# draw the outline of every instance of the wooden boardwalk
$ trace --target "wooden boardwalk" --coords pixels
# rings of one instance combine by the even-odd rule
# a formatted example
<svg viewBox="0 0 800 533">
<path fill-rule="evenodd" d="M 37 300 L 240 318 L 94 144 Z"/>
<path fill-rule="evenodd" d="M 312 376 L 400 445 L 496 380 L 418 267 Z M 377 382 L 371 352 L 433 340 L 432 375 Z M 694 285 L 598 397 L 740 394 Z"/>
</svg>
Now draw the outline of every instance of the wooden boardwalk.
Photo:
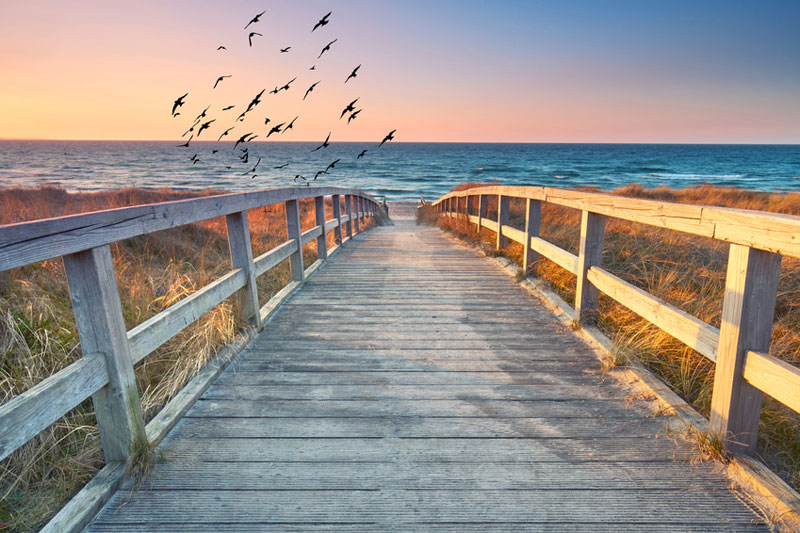
<svg viewBox="0 0 800 533">
<path fill-rule="evenodd" d="M 327 531 L 331 530 L 406 531 L 759 531 L 768 529 L 740 496 L 730 491 L 723 469 L 711 463 L 693 463 L 697 451 L 691 444 L 665 435 L 666 416 L 654 416 L 648 404 L 634 399 L 611 378 L 604 377 L 592 352 L 494 264 L 450 240 L 438 229 L 400 221 L 393 227 L 381 227 L 358 236 L 290 299 L 237 361 L 220 376 L 159 447 L 162 458 L 151 477 L 134 487 L 128 481 L 90 525 L 89 531 Z"/>
</svg>

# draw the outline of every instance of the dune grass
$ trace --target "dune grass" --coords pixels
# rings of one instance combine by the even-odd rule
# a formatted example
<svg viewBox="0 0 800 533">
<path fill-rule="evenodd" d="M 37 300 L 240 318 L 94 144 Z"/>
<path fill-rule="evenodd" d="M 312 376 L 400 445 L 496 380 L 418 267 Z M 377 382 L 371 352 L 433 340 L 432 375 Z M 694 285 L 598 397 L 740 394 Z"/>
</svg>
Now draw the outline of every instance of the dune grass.
<svg viewBox="0 0 800 533">
<path fill-rule="evenodd" d="M 608 218 L 604 240 L 603 267 L 624 280 L 719 328 L 729 245 L 723 242 L 640 224 Z M 632 355 L 657 374 L 691 405 L 707 417 L 709 413 L 715 365 L 707 359 L 604 295 L 600 296 L 598 325 L 614 342 L 621 362 Z M 637 184 L 615 190 L 614 194 L 665 201 L 734 207 L 800 215 L 800 193 L 774 194 L 707 186 L 677 190 L 665 188 L 645 189 Z M 800 489 L 800 415 L 765 395 L 760 422 L 758 452 L 766 463 L 796 489 Z M 770 354 L 800 366 L 800 260 L 783 257 Z M 541 237 L 574 254 L 578 254 L 580 211 L 543 203 Z M 439 216 L 430 209 L 419 214 L 419 222 L 436 223 L 473 243 L 483 245 L 489 253 L 494 253 L 496 234 L 485 229 L 478 236 L 475 226 L 462 217 L 454 218 Z M 575 276 L 547 259 L 541 259 L 535 274 L 547 281 L 556 292 L 570 304 L 574 304 Z M 524 229 L 525 207 L 522 200 L 511 200 L 510 224 L 519 229 Z M 500 253 L 519 262 L 522 258 L 522 246 L 513 242 Z M 496 218 L 497 199 L 490 197 L 487 218 Z M 471 188 L 479 184 L 462 184 L 454 190 Z"/>
<path fill-rule="evenodd" d="M 0 403 L 4 403 L 80 357 L 80 351 L 62 259 L 58 258 L 0 273 Z M 231 269 L 225 221 L 223 217 L 121 241 L 112 245 L 117 285 L 128 330 L 211 282 Z M 37 530 L 104 465 L 90 399 L 0 463 L 0 530 Z M 145 418 L 149 421 L 244 325 L 237 320 L 232 296 L 147 357 L 135 370 Z M 141 204 L 189 198 L 220 193 L 216 190 L 193 193 L 159 190 L 129 189 L 96 193 L 71 194 L 56 188 L 0 190 L 0 224 Z M 287 240 L 283 204 L 248 211 L 254 257 Z M 288 260 L 258 278 L 259 299 L 262 305 L 290 281 Z M 302 230 L 315 226 L 313 199 L 300 202 Z M 316 241 L 307 244 L 303 250 L 306 267 L 316 260 Z M 333 218 L 329 199 L 326 218 Z M 328 244 L 334 246 L 332 231 L 328 233 Z"/>
</svg>

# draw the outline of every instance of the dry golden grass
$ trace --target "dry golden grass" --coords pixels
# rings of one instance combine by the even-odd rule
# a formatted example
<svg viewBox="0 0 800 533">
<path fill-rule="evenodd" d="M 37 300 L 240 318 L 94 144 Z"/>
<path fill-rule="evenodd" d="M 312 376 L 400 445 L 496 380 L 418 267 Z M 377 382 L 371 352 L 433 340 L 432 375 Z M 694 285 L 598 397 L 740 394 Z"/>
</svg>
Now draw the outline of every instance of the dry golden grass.
<svg viewBox="0 0 800 533">
<path fill-rule="evenodd" d="M 728 246 L 723 242 L 616 219 L 608 219 L 604 242 L 603 267 L 624 280 L 719 328 L 726 270 Z M 632 353 L 700 412 L 708 416 L 713 385 L 713 363 L 602 294 L 599 305 L 599 326 L 619 347 L 621 362 Z M 615 190 L 615 194 L 667 201 L 753 209 L 800 215 L 800 193 L 776 194 L 706 186 L 677 190 L 664 188 L 645 189 L 637 184 Z M 760 421 L 758 450 L 764 461 L 796 489 L 800 488 L 800 415 L 766 396 Z M 800 260 L 783 258 L 770 353 L 798 365 L 800 361 Z M 542 210 L 542 237 L 574 254 L 578 254 L 580 213 L 574 209 L 544 204 Z M 430 210 L 420 214 L 420 222 L 436 222 L 474 244 L 480 244 L 493 254 L 496 235 L 487 229 L 477 236 L 476 227 L 463 218 L 440 217 Z M 542 259 L 535 274 L 548 281 L 556 292 L 570 304 L 574 304 L 575 276 L 548 260 Z M 523 200 L 511 200 L 511 225 L 523 230 L 525 213 Z M 501 254 L 521 262 L 522 246 L 512 242 Z M 489 198 L 487 217 L 496 218 L 497 198 Z M 464 184 L 455 190 L 464 190 L 477 184 Z M 473 212 L 477 211 L 477 199 L 473 199 Z"/>
<path fill-rule="evenodd" d="M 7 401 L 74 361 L 81 355 L 63 265 L 60 257 L 0 274 L 0 403 Z M 221 276 L 231 268 L 224 217 L 130 239 L 112 245 L 116 275 L 126 326 L 130 329 Z M 103 464 L 91 401 L 87 401 L 0 463 L 0 530 L 34 530 L 42 526 Z M 237 322 L 233 299 L 228 299 L 147 357 L 135 370 L 145 418 L 149 421 L 244 325 Z M 0 190 L 0 224 L 148 203 L 181 199 L 220 193 L 214 190 L 195 193 L 130 189 L 97 193 L 70 194 L 60 189 L 46 188 L 29 190 Z M 282 204 L 248 211 L 255 257 L 286 240 L 285 214 Z M 258 279 L 259 297 L 262 305 L 291 279 L 286 261 Z M 302 230 L 315 226 L 313 201 L 300 201 Z M 303 247 L 306 267 L 316 260 L 316 241 Z M 332 218 L 332 209 L 328 200 L 327 218 Z M 329 247 L 334 245 L 332 231 L 328 236 Z"/>
</svg>

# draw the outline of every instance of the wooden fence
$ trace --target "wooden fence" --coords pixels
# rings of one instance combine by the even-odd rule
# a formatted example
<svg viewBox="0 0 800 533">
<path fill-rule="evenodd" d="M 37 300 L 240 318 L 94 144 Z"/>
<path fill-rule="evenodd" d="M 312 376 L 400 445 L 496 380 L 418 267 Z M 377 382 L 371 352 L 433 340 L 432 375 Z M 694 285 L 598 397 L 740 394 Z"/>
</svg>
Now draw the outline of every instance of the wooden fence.
<svg viewBox="0 0 800 533">
<path fill-rule="evenodd" d="M 248 319 L 256 332 L 284 299 L 336 249 L 327 250 L 326 233 L 333 229 L 337 243 L 344 243 L 360 231 L 361 225 L 380 208 L 373 197 L 359 190 L 328 187 L 274 189 L 144 205 L 0 226 L 0 272 L 63 255 L 83 357 L 0 406 L 0 461 L 91 396 L 93 401 L 106 466 L 76 499 L 81 500 L 65 508 L 47 527 L 51 530 L 73 529 L 82 517 L 99 508 L 124 475 L 136 451 L 159 442 L 213 378 L 209 375 L 191 385 L 195 389 L 173 399 L 145 426 L 133 367 L 158 347 L 238 291 L 237 305 L 239 313 Z M 222 277 L 126 332 L 116 283 L 110 244 L 116 241 L 213 218 L 225 215 L 233 269 Z M 288 240 L 254 259 L 246 210 L 280 203 L 285 205 Z M 262 307 L 257 299 L 256 278 L 289 258 L 292 281 Z M 299 200 L 314 198 L 316 226 L 301 232 Z M 302 247 L 316 238 L 319 259 L 306 270 L 303 266 Z M 331 196 L 333 219 L 326 221 L 325 198 Z"/>
<path fill-rule="evenodd" d="M 782 255 L 800 258 L 800 217 L 748 210 L 681 204 L 543 187 L 485 186 L 449 193 L 432 204 L 434 209 L 447 216 L 465 216 L 469 222 L 497 233 L 496 245 L 499 250 L 512 240 L 524 246 L 523 268 L 528 272 L 541 255 L 577 276 L 574 314 L 578 323 L 591 322 L 597 311 L 598 293 L 603 293 L 698 352 L 716 364 L 710 419 L 710 430 L 722 438 L 730 451 L 752 453 L 755 448 L 763 392 L 800 413 L 800 369 L 768 354 L 772 333 L 776 295 Z M 607 216 L 730 242 L 730 246 L 721 325 L 718 329 L 604 270 L 601 265 L 605 223 Z M 543 202 L 576 209 L 581 212 L 580 245 L 578 257 L 540 238 L 541 208 Z M 526 200 L 525 230 L 509 226 L 509 207 L 511 197 Z M 487 199 L 497 197 L 497 219 L 487 219 Z"/>
</svg>

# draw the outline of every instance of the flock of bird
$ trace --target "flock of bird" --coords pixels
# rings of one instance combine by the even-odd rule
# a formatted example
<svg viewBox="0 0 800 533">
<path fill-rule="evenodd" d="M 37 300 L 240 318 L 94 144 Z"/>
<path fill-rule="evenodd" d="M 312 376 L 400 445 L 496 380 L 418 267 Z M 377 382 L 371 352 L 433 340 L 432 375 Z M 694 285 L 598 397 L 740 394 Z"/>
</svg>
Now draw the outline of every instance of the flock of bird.
<svg viewBox="0 0 800 533">
<path fill-rule="evenodd" d="M 189 148 L 192 140 L 199 139 L 203 132 L 210 129 L 217 120 L 206 115 L 212 106 L 207 106 L 193 121 L 182 137 L 189 136 L 187 140 L 177 147 Z M 230 126 L 219 134 L 217 141 L 220 142 L 234 130 L 239 122 L 243 122 L 248 114 L 255 111 L 267 89 L 262 89 L 247 105 L 234 121 L 234 125 Z M 242 163 L 248 167 L 250 156 L 247 144 L 260 136 L 252 130 L 237 137 L 233 145 L 233 152 L 239 151 L 238 156 Z M 299 116 L 295 116 L 292 120 L 270 125 L 271 119 L 266 116 L 264 122 L 265 131 L 264 138 L 268 138 L 274 134 L 283 134 L 292 129 Z M 341 157 L 327 165 L 325 169 L 316 171 L 312 179 L 297 173 L 293 179 L 294 183 L 303 182 L 307 185 L 333 170 Z M 348 115 L 347 124 L 354 120 L 362 110 L 355 105 L 360 101 L 359 97 L 346 105 L 340 114 L 339 121 Z M 188 92 L 173 101 L 171 117 L 180 117 L 180 110 L 189 96 Z M 290 90 L 297 77 L 269 91 L 270 95 Z M 311 33 L 329 24 L 332 12 L 328 12 L 312 28 Z M 262 160 L 259 156 L 254 166 L 241 175 L 254 178 Z M 265 15 L 266 9 L 253 17 L 245 26 L 245 30 L 260 22 L 261 17 Z M 322 151 L 330 146 L 331 131 L 325 140 L 310 152 Z M 392 130 L 378 143 L 378 149 L 386 143 L 393 140 L 396 130 Z M 339 39 L 334 39 L 323 47 L 317 58 L 318 61 Z M 247 36 L 248 46 L 253 47 L 253 37 L 262 37 L 262 34 L 251 30 Z M 361 63 L 344 80 L 345 84 L 357 77 Z M 304 102 L 322 80 L 308 87 L 303 96 Z M 213 85 L 213 89 L 232 75 L 227 74 L 217 77 Z M 368 150 L 364 149 L 354 157 L 357 160 L 364 158 Z M 200 161 L 197 152 L 189 159 L 193 165 Z M 230 105 L 220 108 L 222 112 L 234 109 L 236 105 Z M 284 169 L 291 164 L 285 163 L 271 168 L 275 169 Z M 288 46 L 280 49 L 280 53 L 289 53 L 292 47 Z M 226 51 L 227 47 L 221 44 L 216 51 Z M 316 70 L 316 65 L 312 65 L 309 70 Z M 218 153 L 219 149 L 213 149 L 212 154 Z M 232 134 L 231 140 L 238 134 Z"/>
</svg>

